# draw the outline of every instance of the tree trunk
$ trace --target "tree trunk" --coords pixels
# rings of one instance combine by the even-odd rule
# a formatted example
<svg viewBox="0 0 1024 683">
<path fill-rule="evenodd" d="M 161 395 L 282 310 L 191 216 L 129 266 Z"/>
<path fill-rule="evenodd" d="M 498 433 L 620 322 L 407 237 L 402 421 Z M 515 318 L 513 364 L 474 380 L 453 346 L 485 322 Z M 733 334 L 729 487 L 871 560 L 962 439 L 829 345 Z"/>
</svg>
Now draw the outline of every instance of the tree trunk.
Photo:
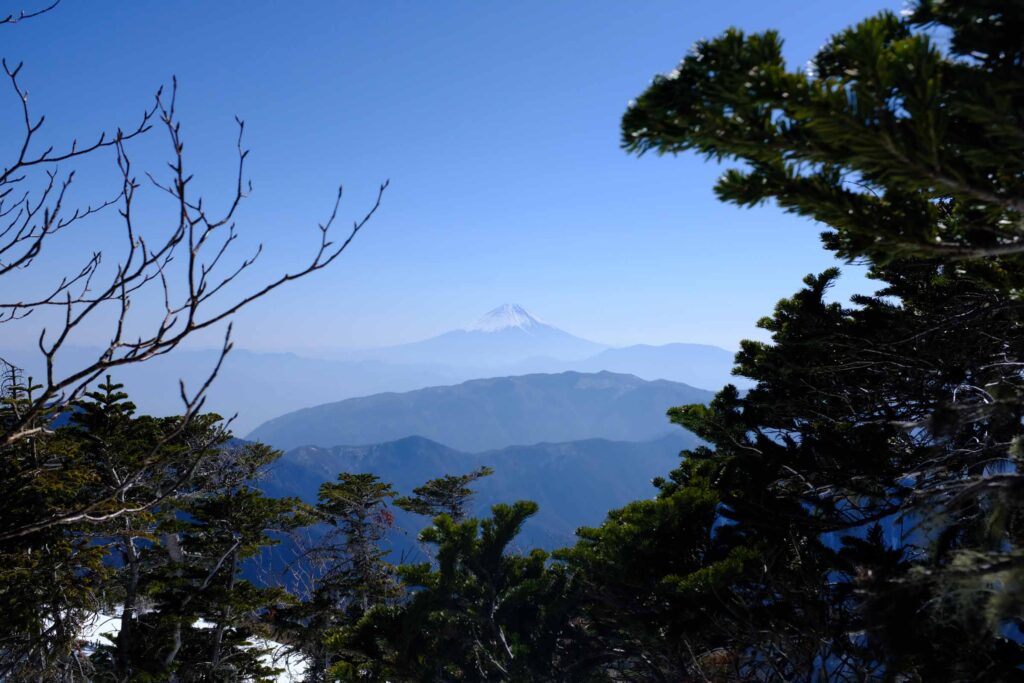
<svg viewBox="0 0 1024 683">
<path fill-rule="evenodd" d="M 129 677 L 138 615 L 137 610 L 138 592 L 140 576 L 139 555 L 134 543 L 134 538 L 130 532 L 130 523 L 126 523 L 128 533 L 121 537 L 124 544 L 122 555 L 127 571 L 124 602 L 120 619 L 120 629 L 117 637 L 114 661 L 115 671 L 119 676 Z"/>
<path fill-rule="evenodd" d="M 182 626 L 180 618 L 174 625 L 172 635 L 172 646 L 164 658 L 163 663 L 164 670 L 170 669 L 176 659 L 182 645 Z M 177 535 L 172 533 L 163 535 L 163 540 L 164 546 L 168 553 L 171 562 L 180 565 L 184 563 L 184 557 Z M 175 683 L 178 679 L 177 675 L 172 672 L 169 676 L 169 683 Z"/>
<path fill-rule="evenodd" d="M 231 611 L 230 607 L 225 607 L 224 611 L 215 628 L 211 657 L 211 661 L 212 669 L 215 675 L 220 663 L 222 655 L 223 637 L 231 617 Z M 238 554 L 237 549 L 231 553 L 229 561 L 227 564 L 230 572 L 226 583 L 227 594 L 230 595 L 235 585 L 237 572 Z"/>
</svg>

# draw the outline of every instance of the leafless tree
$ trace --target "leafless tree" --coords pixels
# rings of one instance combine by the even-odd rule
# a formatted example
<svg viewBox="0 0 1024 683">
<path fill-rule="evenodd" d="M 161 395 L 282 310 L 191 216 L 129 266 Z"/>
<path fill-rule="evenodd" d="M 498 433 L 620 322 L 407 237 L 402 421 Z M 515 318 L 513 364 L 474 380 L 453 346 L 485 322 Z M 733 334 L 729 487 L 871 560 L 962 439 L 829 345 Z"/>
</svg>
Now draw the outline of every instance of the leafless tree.
<svg viewBox="0 0 1024 683">
<path fill-rule="evenodd" d="M 47 432 L 54 415 L 81 397 L 90 385 L 112 370 L 144 362 L 172 351 L 196 333 L 227 323 L 219 357 L 203 382 L 189 390 L 179 381 L 182 412 L 178 434 L 204 405 L 205 395 L 232 346 L 230 318 L 241 309 L 285 285 L 329 266 L 342 254 L 379 208 L 387 182 L 381 185 L 372 206 L 341 235 L 336 236 L 342 193 L 340 187 L 326 220 L 317 226 L 311 258 L 302 266 L 240 294 L 228 293 L 241 285 L 240 277 L 260 258 L 262 245 L 247 255 L 233 255 L 240 235 L 235 216 L 251 189 L 245 167 L 248 151 L 243 145 L 244 121 L 237 119 L 237 175 L 225 210 L 213 212 L 193 185 L 193 173 L 185 159 L 182 129 L 176 107 L 177 83 L 157 91 L 151 104 L 130 127 L 115 127 L 85 144 L 76 139 L 64 143 L 45 139 L 44 117 L 31 109 L 21 64 L 1 63 L 20 119 L 20 130 L 8 134 L 17 141 L 13 157 L 0 167 L 0 282 L 10 282 L 23 271 L 38 266 L 40 256 L 58 246 L 60 236 L 84 222 L 104 220 L 123 236 L 123 250 L 116 254 L 99 248 L 85 257 L 81 267 L 51 276 L 51 286 L 37 297 L 0 285 L 0 324 L 9 324 L 35 314 L 41 318 L 37 341 L 43 372 L 23 387 L 9 418 L 0 423 L 0 449 L 31 440 Z M 102 521 L 139 511 L 139 504 L 111 510 L 109 505 L 122 491 L 111 491 L 109 495 L 26 525 L 0 529 L 0 542 L 54 526 Z M 75 171 L 63 168 L 110 152 L 119 181 L 110 196 L 86 205 L 73 205 L 71 189 L 76 181 Z M 167 137 L 170 173 L 137 173 L 130 154 L 135 139 L 160 133 Z M 103 324 L 112 319 L 106 342 L 94 358 L 69 368 L 60 359 L 74 333 Z M 176 220 L 157 238 L 136 210 L 136 196 L 145 189 L 165 195 Z M 134 304 L 151 318 L 143 302 L 156 294 L 163 307 L 150 323 L 129 316 Z M 41 9 L 0 17 L 0 26 L 39 16 L 56 7 L 56 2 Z M 155 444 L 154 458 L 163 444 Z M 141 505 L 157 504 L 156 498 Z"/>
</svg>

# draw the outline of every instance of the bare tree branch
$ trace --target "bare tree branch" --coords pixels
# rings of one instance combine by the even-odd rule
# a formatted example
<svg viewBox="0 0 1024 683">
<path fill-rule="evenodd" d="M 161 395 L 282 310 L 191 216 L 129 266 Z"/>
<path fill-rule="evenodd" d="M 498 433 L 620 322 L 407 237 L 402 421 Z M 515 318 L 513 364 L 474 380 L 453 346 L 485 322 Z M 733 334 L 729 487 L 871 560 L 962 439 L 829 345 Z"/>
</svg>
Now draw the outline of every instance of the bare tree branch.
<svg viewBox="0 0 1024 683">
<path fill-rule="evenodd" d="M 344 192 L 339 188 L 326 221 L 317 226 L 318 242 L 308 262 L 235 298 L 225 299 L 225 290 L 257 261 L 263 246 L 229 264 L 231 250 L 240 237 L 234 217 L 251 188 L 245 169 L 244 122 L 237 118 L 237 172 L 228 206 L 219 214 L 210 213 L 202 197 L 192 189 L 193 176 L 186 164 L 181 124 L 176 109 L 178 85 L 175 79 L 168 95 L 158 89 L 152 105 L 128 132 L 102 133 L 94 143 L 82 146 L 75 140 L 57 152 L 52 144 L 37 152 L 36 141 L 45 117 L 34 118 L 28 106 L 28 95 L 19 82 L 20 66 L 2 65 L 19 103 L 22 135 L 16 158 L 0 171 L 0 278 L 30 267 L 54 236 L 79 222 L 116 209 L 124 237 L 124 252 L 104 269 L 105 252 L 95 250 L 77 271 L 54 276 L 54 283 L 43 295 L 0 302 L 0 323 L 21 320 L 42 308 L 61 311 L 59 322 L 39 330 L 37 344 L 44 366 L 37 386 L 0 427 L 0 448 L 46 434 L 51 417 L 82 397 L 90 385 L 110 371 L 140 363 L 172 351 L 192 335 L 228 321 L 243 308 L 283 286 L 331 265 L 347 248 L 378 210 L 388 182 L 381 184 L 372 205 L 339 240 L 333 236 Z M 205 395 L 232 346 L 229 323 L 218 361 L 194 393 L 179 385 L 183 411 L 179 424 L 144 459 L 139 471 L 102 496 L 71 509 L 12 528 L 0 528 L 0 541 L 25 536 L 56 526 L 105 522 L 151 508 L 173 493 L 173 489 L 160 492 L 144 503 L 110 507 L 157 460 L 164 445 L 181 434 L 204 405 Z M 152 242 L 152 231 L 139 228 L 135 206 L 140 187 L 129 155 L 129 141 L 150 131 L 155 125 L 165 130 L 170 148 L 169 178 L 163 182 L 147 171 L 149 185 L 169 196 L 176 219 L 164 236 Z M 76 173 L 61 174 L 55 166 L 106 150 L 113 149 L 121 186 L 111 198 L 73 210 L 65 206 Z M 108 311 L 115 314 L 107 343 L 95 358 L 69 370 L 60 371 L 62 352 L 77 332 L 96 324 Z M 161 319 L 141 328 L 130 315 L 139 294 L 152 289 L 159 293 L 163 308 Z M 184 483 L 198 464 L 193 462 L 176 485 Z"/>
<path fill-rule="evenodd" d="M 46 13 L 57 7 L 61 0 L 55 0 L 51 4 L 35 11 L 27 11 L 23 10 L 16 15 L 12 13 L 0 19 L 0 25 L 15 24 L 19 22 L 37 17 Z"/>
</svg>

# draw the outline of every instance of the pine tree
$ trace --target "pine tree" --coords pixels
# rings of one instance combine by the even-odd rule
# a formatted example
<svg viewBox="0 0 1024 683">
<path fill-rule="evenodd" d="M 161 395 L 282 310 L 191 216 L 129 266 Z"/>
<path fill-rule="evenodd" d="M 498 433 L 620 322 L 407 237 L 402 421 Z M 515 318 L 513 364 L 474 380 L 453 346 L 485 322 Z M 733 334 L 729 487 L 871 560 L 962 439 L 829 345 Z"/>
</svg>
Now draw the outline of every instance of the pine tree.
<svg viewBox="0 0 1024 683">
<path fill-rule="evenodd" d="M 231 445 L 217 415 L 198 415 L 189 420 L 137 416 L 126 394 L 110 378 L 66 413 L 44 418 L 63 425 L 0 450 L 0 483 L 6 528 L 23 529 L 26 520 L 60 517 L 69 521 L 21 534 L 1 544 L 0 593 L 7 612 L 0 642 L 0 675 L 7 680 L 262 680 L 273 674 L 252 639 L 265 631 L 262 623 L 269 610 L 292 600 L 280 587 L 258 587 L 238 576 L 245 562 L 277 541 L 270 533 L 285 533 L 312 520 L 304 505 L 293 499 L 267 499 L 251 486 L 261 470 L 280 454 L 260 444 Z M 118 636 L 87 654 L 77 641 L 83 626 L 98 611 L 118 614 Z M 0 413 L 21 410 L 28 387 L 14 383 Z"/>
<path fill-rule="evenodd" d="M 466 514 L 466 509 L 475 492 L 468 486 L 481 478 L 493 474 L 493 468 L 483 466 L 465 475 L 446 475 L 440 478 L 430 480 L 423 485 L 414 489 L 413 496 L 395 498 L 395 505 L 406 511 L 432 518 L 442 514 L 447 514 L 456 522 L 464 521 Z"/>
<path fill-rule="evenodd" d="M 3 673 L 12 677 L 71 678 L 86 675 L 97 680 L 130 680 L 143 675 L 168 676 L 181 661 L 174 646 L 158 651 L 163 634 L 179 633 L 195 621 L 196 614 L 176 614 L 159 601 L 171 584 L 178 585 L 186 579 L 185 565 L 201 566 L 200 553 L 181 550 L 186 536 L 191 546 L 205 506 L 219 496 L 246 490 L 246 482 L 277 454 L 259 445 L 225 449 L 229 434 L 219 426 L 219 415 L 198 415 L 187 421 L 134 415 L 135 408 L 119 385 L 109 379 L 66 412 L 44 418 L 63 425 L 0 450 L 6 528 L 24 529 L 28 520 L 63 518 L 62 523 L 19 534 L 3 544 L 4 569 L 0 569 L 0 589 L 10 616 L 2 648 Z M 243 514 L 228 517 L 220 509 L 218 523 L 237 527 L 227 533 L 245 540 L 228 569 L 233 572 L 242 558 L 269 542 L 245 525 L 269 522 L 256 505 L 249 505 Z M 118 636 L 88 657 L 80 654 L 77 640 L 84 624 L 98 612 L 118 614 Z M 26 388 L 13 384 L 4 411 L 20 411 Z M 196 600 L 194 593 L 174 602 L 177 609 Z M 295 501 L 276 501 L 271 505 L 291 509 Z"/>
<path fill-rule="evenodd" d="M 677 153 L 689 150 L 744 165 L 723 175 L 716 189 L 721 198 L 747 207 L 773 198 L 784 208 L 825 224 L 824 245 L 846 258 L 868 258 L 883 288 L 844 307 L 824 299 L 835 272 L 807 278 L 807 287 L 761 323 L 773 336 L 773 344 L 744 343 L 736 371 L 758 382 L 745 396 L 727 387 L 711 405 L 674 409 L 671 417 L 710 444 L 686 453 L 683 465 L 662 483 L 658 501 L 628 507 L 582 539 L 565 560 L 592 584 L 585 613 L 598 639 L 622 652 L 602 669 L 737 679 L 812 680 L 816 677 L 933 680 L 1015 679 L 1021 664 L 1021 648 L 1003 634 L 1018 627 L 1021 577 L 1018 447 L 1021 433 L 1021 196 L 1021 99 L 1024 89 L 1021 3 L 948 2 L 920 2 L 903 18 L 884 12 L 832 37 L 806 71 L 787 71 L 776 33 L 746 36 L 737 30 L 698 44 L 673 73 L 658 78 L 623 118 L 624 146 L 635 152 Z M 678 496 L 704 498 L 716 513 L 675 529 L 671 502 Z M 627 549 L 654 546 L 648 561 L 634 563 Z M 939 48 L 929 28 L 948 30 L 949 51 Z M 610 594 L 626 606 L 618 612 L 604 604 Z M 693 608 L 704 616 L 687 622 Z"/>
<path fill-rule="evenodd" d="M 165 506 L 147 506 L 148 501 L 175 487 L 173 457 L 166 452 L 175 450 L 171 444 L 163 444 L 163 454 L 152 451 L 174 428 L 173 419 L 135 418 L 135 405 L 129 401 L 120 384 L 114 384 L 109 377 L 76 405 L 66 432 L 79 446 L 79 455 L 98 471 L 92 487 L 94 497 L 109 498 L 115 506 L 135 508 L 135 513 L 115 517 L 105 524 L 94 524 L 90 531 L 98 541 L 103 543 L 118 571 L 110 571 L 104 582 L 104 601 L 110 609 L 119 611 L 118 633 L 109 668 L 114 675 L 127 679 L 133 668 L 132 655 L 138 647 L 138 623 L 143 601 L 146 576 L 162 558 L 162 554 L 151 552 L 150 547 L 157 539 L 157 527 L 160 519 L 167 514 Z M 208 419 L 199 418 L 195 426 L 210 423 Z"/>
<path fill-rule="evenodd" d="M 395 522 L 387 502 L 396 495 L 391 486 L 372 474 L 340 473 L 336 481 L 321 484 L 315 515 L 327 527 L 301 560 L 312 568 L 312 574 L 296 606 L 277 610 L 273 625 L 308 659 L 306 681 L 317 682 L 332 680 L 329 672 L 334 668 L 357 670 L 363 658 L 350 650 L 330 646 L 328 640 L 333 633 L 355 623 L 375 606 L 391 603 L 401 595 L 401 588 L 393 567 L 386 559 L 387 552 L 383 545 L 385 535 Z"/>
<path fill-rule="evenodd" d="M 357 666 L 337 667 L 336 672 L 346 680 L 364 677 L 374 680 L 407 681 L 513 681 L 576 680 L 560 672 L 559 649 L 568 624 L 569 602 L 566 575 L 558 568 L 548 569 L 548 554 L 538 549 L 523 555 L 510 553 L 510 545 L 527 519 L 538 511 L 535 502 L 521 501 L 512 505 L 496 504 L 489 518 L 457 521 L 445 513 L 434 518 L 434 525 L 421 532 L 421 540 L 436 547 L 437 567 L 428 563 L 401 566 L 400 573 L 410 595 L 400 604 L 374 607 L 354 626 L 337 632 L 332 641 L 335 647 L 356 654 Z"/>
<path fill-rule="evenodd" d="M 260 586 L 241 576 L 246 562 L 277 542 L 278 536 L 309 523 L 311 519 L 304 505 L 294 498 L 268 499 L 252 485 L 260 470 L 281 454 L 261 444 L 244 444 L 220 449 L 193 479 L 189 489 L 174 499 L 173 515 L 165 517 L 159 528 L 158 543 L 151 552 L 162 555 L 161 566 L 148 577 L 146 588 L 154 607 L 142 620 L 148 637 L 131 656 L 137 671 L 153 676 L 169 676 L 173 680 L 262 680 L 274 677 L 275 670 L 262 660 L 266 652 L 254 639 L 270 634 L 263 622 L 273 610 L 292 602 L 281 586 Z"/>
<path fill-rule="evenodd" d="M 75 670 L 77 637 L 84 623 L 99 605 L 101 588 L 106 572 L 103 563 L 104 552 L 81 525 L 71 524 L 12 535 L 0 540 L 0 611 L 3 615 L 3 627 L 0 631 L 0 680 L 60 680 Z M 36 435 L 0 448 L 0 532 L 15 533 L 56 512 L 79 509 L 84 493 L 97 479 L 93 465 L 81 456 L 74 440 L 41 428 L 56 420 L 56 410 L 47 410 L 35 417 L 28 427 L 41 429 Z M 32 403 L 35 389 L 30 378 L 26 380 L 11 367 L 0 403 L 0 423 L 14 423 Z"/>
<path fill-rule="evenodd" d="M 1024 73 L 1024 48 L 1018 38 L 1024 10 L 1019 2 L 925 0 L 917 3 L 905 18 L 885 11 L 831 37 L 805 70 L 786 70 L 780 36 L 772 31 L 748 36 L 737 30 L 698 43 L 673 72 L 657 78 L 623 117 L 623 146 L 632 152 L 680 153 L 691 149 L 711 159 L 743 161 L 743 168 L 726 171 L 715 188 L 721 199 L 748 207 L 773 198 L 785 210 L 816 219 L 827 227 L 826 245 L 843 256 L 868 256 L 881 265 L 906 254 L 959 261 L 990 276 L 995 284 L 1016 286 L 1018 258 L 1024 249 L 1018 242 L 1024 193 L 1024 138 L 1020 134 Z M 949 32 L 949 50 L 944 52 L 932 29 Z"/>
<path fill-rule="evenodd" d="M 600 528 L 581 531 L 577 547 L 559 554 L 584 585 L 581 617 L 589 633 L 572 648 L 601 672 L 632 672 L 642 678 L 701 676 L 738 680 L 813 680 L 825 670 L 832 679 L 881 680 L 896 676 L 934 680 L 971 680 L 980 674 L 1011 679 L 1024 661 L 1024 650 L 1001 635 L 1016 622 L 1012 611 L 993 611 L 991 586 L 969 585 L 980 573 L 963 558 L 1018 548 L 1020 525 L 996 496 L 963 495 L 980 461 L 997 472 L 1008 465 L 1006 433 L 1020 428 L 1021 409 L 1012 401 L 1004 414 L 985 410 L 966 428 L 940 431 L 934 420 L 952 391 L 967 391 L 965 378 L 983 375 L 1017 341 L 1020 312 L 983 283 L 964 277 L 947 277 L 935 263 L 905 263 L 874 272 L 890 281 L 875 297 L 858 297 L 851 308 L 825 300 L 835 271 L 807 278 L 807 288 L 779 304 L 775 315 L 760 324 L 772 333 L 772 344 L 746 342 L 738 358 L 738 371 L 758 382 L 745 396 L 728 386 L 710 404 L 671 409 L 670 417 L 708 444 L 686 452 L 680 467 L 658 483 L 660 496 L 613 512 Z M 996 592 L 1001 607 L 1016 599 L 1017 588 L 1009 581 Z"/>
</svg>

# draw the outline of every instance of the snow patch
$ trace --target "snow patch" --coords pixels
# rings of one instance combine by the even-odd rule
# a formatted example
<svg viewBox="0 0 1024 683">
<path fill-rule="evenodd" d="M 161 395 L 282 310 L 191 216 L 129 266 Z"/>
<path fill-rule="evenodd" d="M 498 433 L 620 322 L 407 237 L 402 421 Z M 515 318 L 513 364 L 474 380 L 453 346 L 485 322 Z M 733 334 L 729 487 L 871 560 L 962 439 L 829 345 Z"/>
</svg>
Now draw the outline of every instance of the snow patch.
<svg viewBox="0 0 1024 683">
<path fill-rule="evenodd" d="M 495 332 L 507 329 L 516 328 L 527 330 L 535 326 L 543 325 L 544 323 L 517 304 L 505 304 L 490 311 L 472 325 L 466 328 L 466 331 Z"/>
<path fill-rule="evenodd" d="M 269 650 L 261 659 L 265 664 L 281 671 L 276 678 L 275 683 L 297 683 L 304 680 L 307 664 L 303 655 L 282 644 L 264 639 L 257 638 L 250 641 L 253 647 Z M 84 627 L 79 637 L 83 645 L 83 654 L 92 655 L 100 645 L 109 645 L 115 642 L 120 629 L 120 615 L 96 613 Z M 214 624 L 201 619 L 192 624 L 197 628 L 213 628 Z"/>
</svg>

